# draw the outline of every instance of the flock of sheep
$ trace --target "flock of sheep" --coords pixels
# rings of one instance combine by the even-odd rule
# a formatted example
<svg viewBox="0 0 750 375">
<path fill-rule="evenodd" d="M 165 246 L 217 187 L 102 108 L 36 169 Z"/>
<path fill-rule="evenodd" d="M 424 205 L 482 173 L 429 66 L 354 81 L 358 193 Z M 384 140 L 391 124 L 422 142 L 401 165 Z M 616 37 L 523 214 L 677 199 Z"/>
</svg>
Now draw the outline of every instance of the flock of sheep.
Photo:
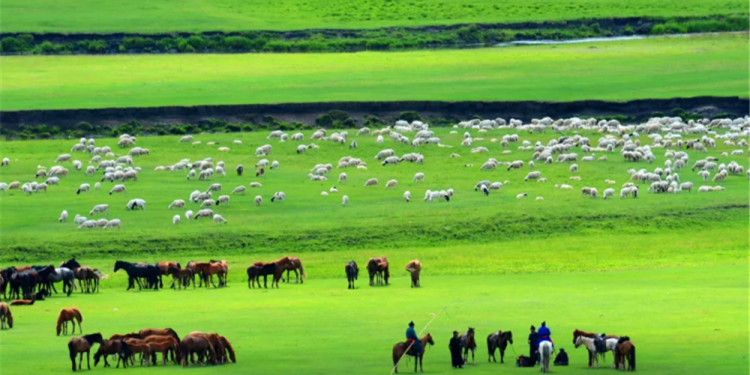
<svg viewBox="0 0 750 375">
<path fill-rule="evenodd" d="M 473 153 L 490 153 L 489 149 L 476 143 L 497 144 L 503 148 L 501 155 L 508 155 L 512 145 L 521 151 L 534 152 L 530 160 L 502 161 L 490 156 L 478 169 L 480 173 L 488 173 L 503 167 L 506 171 L 528 169 L 524 182 L 546 183 L 545 164 L 569 164 L 570 181 L 581 181 L 578 165 L 602 163 L 620 156 L 625 162 L 646 162 L 654 167 L 627 170 L 629 180 L 620 187 L 619 198 L 638 198 L 642 184 L 648 184 L 647 192 L 652 194 L 692 192 L 695 184 L 685 179 L 688 172 L 701 181 L 718 184 L 698 186 L 697 192 L 721 191 L 725 189 L 720 183 L 733 176 L 750 176 L 738 162 L 721 163 L 722 157 L 747 155 L 750 122 L 749 118 L 706 120 L 685 122 L 679 118 L 661 117 L 636 125 L 623 125 L 617 121 L 572 118 L 556 120 L 550 118 L 536 119 L 527 124 L 515 119 L 475 120 L 458 123 L 449 133 L 454 134 L 464 131 L 460 146 L 444 145 L 426 123 L 398 121 L 394 126 L 372 131 L 367 128 L 358 129 L 356 135 L 361 143 L 373 138 L 376 145 L 388 141 L 411 146 L 415 151 L 398 156 L 392 148 L 382 149 L 373 156 L 381 168 L 397 168 L 401 163 L 425 164 L 425 156 L 417 152 L 420 147 L 456 148 L 448 157 L 460 158 L 458 151 L 462 147 Z M 94 139 L 82 139 L 73 145 L 70 152 L 90 155 L 90 160 L 86 168 L 68 152 L 55 158 L 56 165 L 48 169 L 39 165 L 34 177 L 45 181 L 0 183 L 0 191 L 21 190 L 25 196 L 45 192 L 71 173 L 62 163 L 69 163 L 75 171 L 96 180 L 93 190 L 100 190 L 103 182 L 117 183 L 109 191 L 109 195 L 125 193 L 127 182 L 137 182 L 141 167 L 135 165 L 137 159 L 150 155 L 151 150 L 136 146 L 136 137 L 124 134 L 118 140 L 119 149 L 130 147 L 126 155 L 117 155 L 109 146 L 97 147 Z M 221 206 L 229 206 L 232 200 L 230 195 L 221 195 L 224 187 L 215 178 L 227 176 L 227 167 L 223 161 L 214 162 L 211 157 L 195 161 L 185 158 L 171 165 L 155 167 L 155 171 L 183 172 L 188 180 L 211 181 L 206 190 L 194 190 L 183 199 L 175 199 L 166 209 L 187 209 L 183 217 L 190 221 L 208 217 L 217 223 L 227 224 L 227 220 L 213 210 Z M 351 140 L 347 131 L 329 133 L 327 129 L 318 129 L 310 137 L 311 143 L 299 145 L 295 151 L 299 154 L 322 147 L 328 142 L 354 149 L 358 148 L 358 140 Z M 325 182 L 334 168 L 368 170 L 368 161 L 344 155 L 335 162 L 314 164 L 307 174 L 308 180 Z M 94 218 L 109 215 L 109 204 L 104 203 L 93 206 L 87 217 L 78 214 L 72 219 L 79 229 L 122 228 L 120 219 Z M 265 169 L 278 169 L 281 163 L 265 159 L 274 151 L 271 143 L 257 147 L 254 156 L 261 158 L 255 165 L 257 178 L 265 175 Z M 597 188 L 589 186 L 581 187 L 581 195 L 593 198 L 612 199 L 617 195 L 614 185 L 616 176 L 603 182 L 609 186 L 600 195 Z M 453 187 L 439 190 L 426 190 L 423 200 L 427 202 L 451 201 L 455 195 Z M 501 191 L 510 181 L 501 182 L 484 179 L 474 185 L 474 190 L 488 196 L 494 191 Z M 289 134 L 278 130 L 270 133 L 266 140 L 282 142 L 302 142 L 305 138 L 302 133 Z M 125 210 L 146 210 L 146 200 L 135 198 L 126 203 Z M 531 140 L 535 134 L 549 132 L 562 134 L 545 143 Z M 708 155 L 718 142 L 738 149 L 713 156 Z M 494 130 L 508 130 L 529 135 L 525 140 L 518 133 L 485 140 Z M 689 172 L 684 169 L 691 165 L 687 150 L 707 155 L 692 164 Z M 375 188 L 381 182 L 376 178 L 367 178 L 364 188 Z M 398 189 L 399 183 L 395 178 L 385 181 L 385 189 Z M 284 201 L 287 194 L 278 190 L 271 198 L 271 202 Z M 90 193 L 92 189 L 88 182 L 78 186 L 77 194 Z M 337 184 L 348 184 L 347 172 L 338 172 Z M 243 184 L 231 190 L 232 195 L 244 195 L 247 189 Z M 426 176 L 423 172 L 416 172 L 411 182 L 425 181 Z M 338 193 L 338 188 L 334 186 L 321 192 L 322 196 Z M 595 139 L 580 135 L 583 131 L 596 132 L 600 135 Z M 184 136 L 178 142 L 198 144 L 191 136 Z M 555 183 L 554 188 L 572 190 L 573 185 Z M 252 202 L 261 207 L 264 198 L 257 194 Z M 244 172 L 243 165 L 236 165 L 233 172 L 241 176 Z M 411 191 L 401 193 L 405 202 L 411 202 Z M 182 216 L 178 214 L 172 217 L 172 224 L 179 225 Z M 68 211 L 62 211 L 59 222 L 68 221 Z M 250 189 L 263 187 L 260 182 L 254 181 L 248 185 Z M 344 207 L 350 202 L 349 196 L 343 194 L 341 202 Z M 5 156 L 1 166 L 10 167 L 11 160 Z M 528 198 L 528 193 L 518 193 L 516 199 Z M 639 134 L 646 134 L 648 141 L 642 142 Z M 657 153 L 663 156 L 663 162 L 657 162 Z M 221 147 L 218 151 L 229 152 L 229 147 Z M 188 205 L 197 205 L 195 213 Z M 475 168 L 473 164 L 464 164 L 468 168 Z"/>
</svg>

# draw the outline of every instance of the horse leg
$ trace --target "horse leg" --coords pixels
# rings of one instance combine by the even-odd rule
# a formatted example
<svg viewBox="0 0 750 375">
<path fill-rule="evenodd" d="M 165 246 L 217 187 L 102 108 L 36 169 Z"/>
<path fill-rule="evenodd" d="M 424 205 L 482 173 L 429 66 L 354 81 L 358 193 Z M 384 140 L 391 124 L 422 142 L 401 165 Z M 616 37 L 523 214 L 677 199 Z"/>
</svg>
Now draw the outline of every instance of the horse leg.
<svg viewBox="0 0 750 375">
<path fill-rule="evenodd" d="M 82 370 L 82 362 L 83 352 L 80 352 L 79 357 L 79 370 Z"/>
<path fill-rule="evenodd" d="M 471 350 L 472 362 L 473 365 L 477 364 L 475 362 L 475 350 L 473 347 Z"/>
<path fill-rule="evenodd" d="M 90 367 L 90 350 L 88 350 L 86 351 L 87 357 L 87 364 L 88 370 L 92 369 Z"/>
<path fill-rule="evenodd" d="M 502 349 L 501 347 L 500 352 L 501 360 L 501 364 L 504 364 L 504 355 L 505 349 Z"/>
</svg>

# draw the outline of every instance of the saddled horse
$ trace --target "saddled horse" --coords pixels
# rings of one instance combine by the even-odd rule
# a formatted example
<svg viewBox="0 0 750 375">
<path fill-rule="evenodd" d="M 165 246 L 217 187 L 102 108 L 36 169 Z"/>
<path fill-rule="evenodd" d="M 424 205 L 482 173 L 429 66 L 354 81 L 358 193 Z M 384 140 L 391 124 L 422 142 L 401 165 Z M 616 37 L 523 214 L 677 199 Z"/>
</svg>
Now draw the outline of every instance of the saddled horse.
<svg viewBox="0 0 750 375">
<path fill-rule="evenodd" d="M 540 360 L 541 372 L 546 373 L 550 372 L 550 368 L 549 368 L 551 360 L 553 343 L 549 341 L 541 341 L 538 348 Z"/>
<path fill-rule="evenodd" d="M 606 335 L 604 343 L 607 349 L 597 348 L 597 340 L 601 339 L 600 335 L 592 332 L 588 332 L 576 329 L 573 333 L 573 344 L 577 347 L 581 344 L 576 344 L 578 337 L 583 337 L 591 339 L 591 344 L 595 350 L 589 350 L 589 357 L 588 366 L 593 368 L 595 361 L 598 368 L 598 360 L 597 353 L 602 354 L 607 352 L 605 351 L 614 351 L 619 336 L 611 335 Z"/>
<path fill-rule="evenodd" d="M 126 291 L 134 287 L 134 281 L 137 281 L 137 278 L 144 277 L 148 280 L 149 288 L 153 287 L 154 290 L 158 290 L 159 286 L 158 279 L 161 273 L 159 266 L 149 264 L 143 265 L 130 263 L 128 262 L 117 260 L 114 269 L 114 273 L 123 268 L 127 272 L 129 279 L 128 287 Z M 143 288 L 138 281 L 139 289 Z"/>
<path fill-rule="evenodd" d="M 48 280 L 53 291 L 57 294 L 57 291 L 54 284 L 63 281 L 63 287 L 62 291 L 69 296 L 76 287 L 75 281 L 75 276 L 73 271 L 65 267 L 55 268 L 56 273 L 48 276 Z"/>
<path fill-rule="evenodd" d="M 489 357 L 488 358 L 488 362 L 492 361 L 496 362 L 495 353 L 496 349 L 499 349 L 500 354 L 501 358 L 501 363 L 504 363 L 504 354 L 507 347 L 508 343 L 513 344 L 513 339 L 511 331 L 504 331 L 499 330 L 499 331 L 491 333 L 487 338 L 487 344 Z"/>
<path fill-rule="evenodd" d="M 617 369 L 631 371 L 636 371 L 636 349 L 635 347 L 627 336 L 622 336 L 618 341 L 615 352 L 615 364 Z M 625 361 L 627 358 L 628 365 L 626 370 Z"/>
<path fill-rule="evenodd" d="M 56 332 L 58 337 L 62 332 L 65 336 L 67 333 L 68 327 L 68 322 L 71 322 L 73 327 L 72 332 L 74 335 L 75 331 L 75 323 L 77 320 L 79 327 L 80 333 L 82 333 L 82 322 L 83 320 L 82 315 L 77 308 L 72 307 L 70 308 L 65 308 L 60 311 L 56 325 Z"/>
<path fill-rule="evenodd" d="M 219 275 L 219 285 L 222 286 L 226 286 L 227 284 L 228 270 L 229 269 L 228 262 L 225 260 L 209 260 L 209 263 L 217 263 L 221 265 L 224 269 L 224 273 Z"/>
<path fill-rule="evenodd" d="M 406 264 L 405 269 L 411 274 L 411 287 L 420 287 L 420 273 L 422 268 L 420 260 L 415 259 Z"/>
<path fill-rule="evenodd" d="M 419 340 L 422 344 L 422 352 L 417 356 L 414 355 L 414 350 L 408 342 L 399 342 L 393 346 L 392 355 L 394 369 L 394 373 L 398 373 L 398 363 L 404 355 L 415 357 L 415 371 L 416 373 L 418 364 L 421 372 L 423 372 L 423 364 L 422 364 L 424 355 L 427 348 L 427 344 L 434 345 L 433 339 L 430 333 L 428 333 Z"/>
<path fill-rule="evenodd" d="M 388 280 L 390 276 L 389 270 L 389 266 L 386 257 L 372 257 L 368 262 L 367 267 L 369 275 L 370 282 L 370 286 L 374 285 L 375 278 L 377 277 L 377 284 L 383 284 L 388 285 Z"/>
<path fill-rule="evenodd" d="M 300 259 L 296 257 L 290 257 L 286 256 L 276 261 L 277 266 L 282 267 L 278 271 L 283 275 L 284 271 L 286 271 L 286 280 L 284 280 L 282 276 L 282 281 L 290 282 L 289 273 L 294 271 L 295 275 L 295 282 L 303 283 L 303 279 L 306 275 L 305 271 Z"/>
<path fill-rule="evenodd" d="M 598 339 L 587 337 L 588 336 L 579 335 L 576 339 L 574 344 L 576 349 L 583 344 L 587 348 L 589 355 L 589 360 L 590 364 L 589 367 L 592 367 L 595 362 L 597 368 L 599 364 L 598 354 L 602 354 L 606 352 L 612 350 L 616 357 L 615 349 L 618 341 L 618 339 L 612 338 L 607 338 L 604 343 L 604 348 L 598 347 L 596 340 Z M 616 362 L 612 367 L 616 367 Z"/>
<path fill-rule="evenodd" d="M 345 269 L 348 281 L 348 289 L 355 289 L 354 282 L 358 277 L 358 267 L 355 261 L 352 260 L 346 264 Z"/>
<path fill-rule="evenodd" d="M 12 314 L 10 308 L 6 302 L 0 302 L 0 329 L 5 330 L 7 325 L 8 330 L 13 328 L 13 319 Z"/>
<path fill-rule="evenodd" d="M 477 346 L 475 339 L 475 333 L 474 328 L 469 327 L 467 332 L 459 335 L 459 341 L 463 350 L 463 359 L 464 363 L 468 363 L 468 354 L 471 350 L 472 364 L 475 364 L 475 357 L 474 353 Z"/>
<path fill-rule="evenodd" d="M 173 261 L 160 261 L 155 264 L 160 268 L 159 283 L 160 288 L 163 288 L 163 282 L 162 277 L 170 274 L 170 268 L 181 269 L 181 265 L 177 262 Z M 173 282 L 171 288 L 174 288 L 174 277 Z"/>
<path fill-rule="evenodd" d="M 73 338 L 69 341 L 68 345 L 70 358 L 72 362 L 72 367 L 73 371 L 76 371 L 76 367 L 75 362 L 77 353 L 80 354 L 78 370 L 80 370 L 82 366 L 82 361 L 83 353 L 87 353 L 87 363 L 89 371 L 90 369 L 90 352 L 94 343 L 99 343 L 100 345 L 104 342 L 101 333 L 95 333 L 93 334 L 85 335 L 79 338 Z"/>
</svg>

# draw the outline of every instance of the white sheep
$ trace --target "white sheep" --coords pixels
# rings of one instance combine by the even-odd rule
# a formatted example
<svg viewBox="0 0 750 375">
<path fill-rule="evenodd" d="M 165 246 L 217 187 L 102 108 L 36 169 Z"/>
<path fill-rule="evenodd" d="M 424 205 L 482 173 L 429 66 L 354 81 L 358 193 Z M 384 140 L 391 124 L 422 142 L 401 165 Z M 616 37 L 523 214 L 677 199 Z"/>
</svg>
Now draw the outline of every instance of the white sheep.
<svg viewBox="0 0 750 375">
<path fill-rule="evenodd" d="M 539 171 L 535 171 L 527 174 L 527 175 L 524 179 L 525 182 L 529 180 L 535 179 L 539 179 L 541 176 L 541 172 Z"/>
<path fill-rule="evenodd" d="M 407 203 L 410 202 L 411 196 L 411 195 L 410 191 L 405 191 L 403 195 L 404 198 Z"/>
<path fill-rule="evenodd" d="M 521 199 L 526 197 L 529 195 L 526 193 L 521 193 L 523 194 L 518 194 L 516 195 L 516 199 Z"/>
<path fill-rule="evenodd" d="M 145 210 L 146 208 L 146 204 L 145 200 L 138 198 L 136 198 L 129 201 L 126 206 L 126 210 L 134 210 L 138 209 Z"/>
<path fill-rule="evenodd" d="M 6 157 L 2 159 L 2 163 L 0 165 L 3 166 L 9 166 L 10 162 L 10 159 Z"/>
<path fill-rule="evenodd" d="M 87 218 L 82 216 L 78 214 L 77 214 L 74 219 L 74 223 L 77 225 L 81 225 L 82 224 L 86 221 L 87 221 Z"/>
<path fill-rule="evenodd" d="M 109 195 L 111 195 L 116 192 L 116 193 L 120 193 L 125 192 L 126 188 L 125 185 L 119 184 L 117 185 L 116 185 L 110 190 Z"/>
<path fill-rule="evenodd" d="M 230 203 L 230 196 L 228 195 L 223 195 L 219 196 L 216 202 L 217 207 L 218 206 L 221 204 L 229 205 Z"/>
<path fill-rule="evenodd" d="M 215 205 L 216 202 L 212 199 L 206 199 L 202 201 L 200 207 L 202 209 L 206 207 L 210 207 Z"/>
<path fill-rule="evenodd" d="M 220 223 L 227 224 L 227 222 L 222 216 L 218 214 L 214 214 L 213 217 L 213 221 L 216 223 Z"/>
<path fill-rule="evenodd" d="M 207 217 L 213 217 L 214 213 L 211 209 L 200 209 L 193 217 L 193 219 L 196 220 L 200 218 Z"/>
<path fill-rule="evenodd" d="M 345 194 L 342 198 L 342 206 L 346 206 L 347 205 L 349 201 L 349 197 L 346 195 Z"/>
<path fill-rule="evenodd" d="M 338 188 L 337 190 L 336 186 L 333 186 L 328 190 L 332 193 L 338 193 Z"/>
<path fill-rule="evenodd" d="M 118 219 L 113 219 L 108 221 L 104 227 L 104 230 L 108 229 L 106 228 L 110 228 L 117 227 L 119 231 L 121 228 L 121 221 Z"/>
<path fill-rule="evenodd" d="M 364 187 L 367 187 L 374 186 L 378 185 L 378 181 L 377 178 L 369 178 L 364 185 Z"/>
<path fill-rule="evenodd" d="M 346 173 L 342 173 L 339 175 L 338 182 L 341 184 L 345 184 L 347 180 L 347 175 Z"/>
<path fill-rule="evenodd" d="M 388 181 L 387 182 L 385 187 L 386 189 L 390 188 L 394 188 L 397 187 L 398 183 L 397 180 L 393 179 Z"/>
<path fill-rule="evenodd" d="M 573 173 L 577 173 L 578 171 L 578 165 L 576 164 L 572 164 L 570 167 L 570 172 Z"/>
<path fill-rule="evenodd" d="M 271 199 L 271 202 L 277 201 L 277 200 L 282 202 L 285 201 L 285 193 L 283 192 L 275 192 Z"/>
<path fill-rule="evenodd" d="M 236 187 L 232 192 L 232 194 L 245 194 L 246 190 L 246 189 L 243 185 Z"/>
<path fill-rule="evenodd" d="M 254 201 L 257 206 L 261 206 L 262 204 L 262 197 L 259 195 L 254 198 Z"/>
<path fill-rule="evenodd" d="M 537 201 L 542 200 L 543 200 L 545 199 L 541 196 L 537 196 L 536 199 Z"/>
<path fill-rule="evenodd" d="M 97 227 L 97 221 L 95 220 L 85 220 L 85 221 L 81 223 L 78 227 L 78 229 L 86 228 L 88 229 L 92 229 Z"/>
<path fill-rule="evenodd" d="M 186 203 L 185 201 L 181 199 L 176 199 L 178 200 L 174 200 L 168 207 L 168 209 L 177 208 L 184 208 Z"/>
<path fill-rule="evenodd" d="M 59 220 L 58 218 L 58 222 L 63 222 L 67 221 L 68 217 L 68 212 L 65 210 L 63 210 L 61 214 Z"/>
<path fill-rule="evenodd" d="M 258 188 L 262 187 L 262 184 L 258 182 L 252 182 L 248 185 L 252 188 Z"/>
<path fill-rule="evenodd" d="M 82 192 L 90 192 L 90 185 L 87 183 L 83 183 L 85 184 L 81 184 L 78 189 L 76 194 L 80 194 Z"/>
<path fill-rule="evenodd" d="M 173 225 L 177 225 L 179 223 L 181 218 L 180 215 L 174 215 L 172 219 Z"/>
<path fill-rule="evenodd" d="M 191 219 L 193 215 L 193 211 L 192 210 L 188 210 L 187 212 L 186 210 L 185 217 L 188 221 L 189 220 Z"/>
<path fill-rule="evenodd" d="M 106 217 L 107 214 L 108 216 L 108 204 L 98 204 L 100 205 L 95 205 L 91 211 L 90 210 L 90 215 L 94 215 L 96 213 L 104 213 Z"/>
<path fill-rule="evenodd" d="M 217 183 L 215 184 L 211 184 L 207 190 L 206 192 L 213 191 L 221 191 L 222 185 Z"/>
<path fill-rule="evenodd" d="M 609 198 L 613 198 L 615 194 L 615 189 L 611 188 L 608 188 L 603 191 L 603 199 L 606 200 L 609 196 Z"/>
<path fill-rule="evenodd" d="M 419 172 L 415 174 L 413 178 L 413 182 L 422 181 L 424 181 L 425 177 L 424 173 L 420 172 Z"/>
<path fill-rule="evenodd" d="M 693 184 L 692 182 L 683 182 L 680 186 L 680 191 L 684 191 L 686 190 L 690 192 L 692 192 Z"/>
</svg>

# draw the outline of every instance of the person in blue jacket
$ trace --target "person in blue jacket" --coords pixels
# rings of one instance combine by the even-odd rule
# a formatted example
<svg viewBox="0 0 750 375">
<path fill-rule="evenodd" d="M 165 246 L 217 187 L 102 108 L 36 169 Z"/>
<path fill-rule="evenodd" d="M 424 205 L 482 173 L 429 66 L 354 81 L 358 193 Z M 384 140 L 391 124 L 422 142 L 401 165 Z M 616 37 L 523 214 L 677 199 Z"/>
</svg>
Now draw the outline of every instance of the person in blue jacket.
<svg viewBox="0 0 750 375">
<path fill-rule="evenodd" d="M 548 341 L 552 343 L 551 337 L 551 333 L 550 329 L 546 326 L 546 321 L 541 323 L 541 327 L 537 330 L 538 336 L 538 341 L 537 348 L 542 341 Z"/>
<path fill-rule="evenodd" d="M 409 323 L 409 327 L 406 331 L 406 340 L 411 346 L 413 350 L 414 356 L 419 356 L 422 351 L 422 344 L 417 335 L 414 329 L 414 323 L 413 321 Z"/>
</svg>

